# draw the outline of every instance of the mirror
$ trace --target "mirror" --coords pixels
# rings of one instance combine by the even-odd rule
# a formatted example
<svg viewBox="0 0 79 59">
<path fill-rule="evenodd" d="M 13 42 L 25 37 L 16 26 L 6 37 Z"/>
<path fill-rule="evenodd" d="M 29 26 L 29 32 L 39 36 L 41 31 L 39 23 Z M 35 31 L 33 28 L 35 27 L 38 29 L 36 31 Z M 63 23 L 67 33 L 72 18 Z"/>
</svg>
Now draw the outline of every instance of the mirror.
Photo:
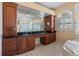
<svg viewBox="0 0 79 59">
<path fill-rule="evenodd" d="M 39 11 L 28 8 L 27 8 L 23 6 L 18 6 L 17 13 L 17 32 L 29 32 L 40 31 L 44 31 L 44 16 L 48 15 L 44 13 Z"/>
</svg>

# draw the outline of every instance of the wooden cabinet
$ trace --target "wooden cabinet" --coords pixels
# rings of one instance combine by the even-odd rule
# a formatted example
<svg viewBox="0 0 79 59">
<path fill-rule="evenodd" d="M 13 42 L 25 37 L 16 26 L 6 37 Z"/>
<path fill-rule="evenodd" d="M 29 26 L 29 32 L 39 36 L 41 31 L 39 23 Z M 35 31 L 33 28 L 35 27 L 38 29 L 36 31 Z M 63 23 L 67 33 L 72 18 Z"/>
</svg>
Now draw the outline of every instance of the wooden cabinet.
<svg viewBox="0 0 79 59">
<path fill-rule="evenodd" d="M 41 37 L 41 43 L 44 44 L 48 44 L 55 41 L 55 34 L 54 33 L 50 34 L 41 35 L 37 36 L 38 35 L 34 36 L 35 35 L 29 36 L 20 36 L 16 37 L 17 35 L 17 30 L 16 21 L 17 17 L 16 19 L 17 15 L 16 16 L 17 12 L 17 4 L 10 2 L 4 2 L 3 5 L 3 38 L 2 42 L 3 40 L 2 45 L 2 55 L 11 56 L 9 55 L 14 55 L 26 52 L 30 50 L 34 49 L 35 45 L 35 38 L 40 37 Z M 45 31 L 52 32 L 56 31 L 55 30 L 55 21 L 54 16 L 48 15 L 50 16 L 46 16 L 45 19 Z"/>
<path fill-rule="evenodd" d="M 41 37 L 40 40 L 41 43 L 45 45 L 49 44 L 50 43 L 55 42 L 56 38 L 55 32 L 47 34 L 46 35 L 45 37 Z"/>
<path fill-rule="evenodd" d="M 18 54 L 26 52 L 32 50 L 35 46 L 35 41 L 33 37 L 31 37 L 19 36 L 18 39 Z"/>
<path fill-rule="evenodd" d="M 55 30 L 55 16 L 51 15 L 47 16 L 45 16 L 44 18 L 44 22 L 45 28 L 43 29 L 47 32 L 54 32 Z"/>
<path fill-rule="evenodd" d="M 31 36 L 32 37 L 28 36 L 26 40 L 27 41 L 28 49 L 29 50 L 31 50 L 35 48 L 35 38 Z"/>
<path fill-rule="evenodd" d="M 55 32 L 51 34 L 50 35 L 50 42 L 55 42 L 56 40 L 56 32 Z"/>
<path fill-rule="evenodd" d="M 7 38 L 3 38 L 2 43 L 3 47 L 2 45 L 2 54 L 3 56 L 7 56 L 16 55 L 17 53 L 17 37 L 9 37 Z"/>
<path fill-rule="evenodd" d="M 16 30 L 17 32 L 16 27 L 16 16 L 17 18 L 16 12 L 17 8 L 17 4 L 10 2 L 3 2 L 3 38 L 2 42 L 3 40 L 2 44 L 2 48 L 3 52 L 2 50 L 2 55 L 10 56 L 11 55 L 16 55 L 17 53 L 17 37 L 15 37 L 17 34 Z"/>
<path fill-rule="evenodd" d="M 40 42 L 45 45 L 49 44 L 51 42 L 50 35 L 51 34 L 46 34 L 46 36 L 41 38 L 40 37 Z"/>
<path fill-rule="evenodd" d="M 16 12 L 17 8 L 17 4 L 10 2 L 4 2 L 3 5 L 3 35 L 6 36 L 14 36 L 18 33 L 15 32 L 17 31 L 16 28 L 16 16 L 17 18 Z"/>
<path fill-rule="evenodd" d="M 18 53 L 23 53 L 27 51 L 28 49 L 28 47 L 26 37 L 22 36 L 19 36 L 18 39 Z"/>
</svg>

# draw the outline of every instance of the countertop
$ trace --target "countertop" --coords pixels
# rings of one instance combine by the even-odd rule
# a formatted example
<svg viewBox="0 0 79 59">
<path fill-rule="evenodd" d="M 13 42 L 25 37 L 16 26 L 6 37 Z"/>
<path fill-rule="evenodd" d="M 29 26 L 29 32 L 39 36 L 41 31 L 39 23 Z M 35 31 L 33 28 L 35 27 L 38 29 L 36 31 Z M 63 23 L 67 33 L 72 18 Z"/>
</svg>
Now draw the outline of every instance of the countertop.
<svg viewBox="0 0 79 59">
<path fill-rule="evenodd" d="M 3 36 L 3 38 L 9 38 L 22 36 L 26 37 L 35 36 L 43 36 L 43 35 L 55 33 L 56 31 L 49 33 L 45 32 L 41 33 L 32 33 L 28 34 L 26 33 L 22 34 L 18 34 L 14 36 Z"/>
</svg>

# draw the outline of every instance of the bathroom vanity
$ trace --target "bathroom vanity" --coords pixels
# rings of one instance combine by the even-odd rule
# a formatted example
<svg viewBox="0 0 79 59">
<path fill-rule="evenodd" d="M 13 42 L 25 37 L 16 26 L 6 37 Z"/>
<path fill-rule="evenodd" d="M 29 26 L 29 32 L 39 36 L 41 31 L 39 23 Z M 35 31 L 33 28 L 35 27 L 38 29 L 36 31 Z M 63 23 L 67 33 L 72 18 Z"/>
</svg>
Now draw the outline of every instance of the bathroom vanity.
<svg viewBox="0 0 79 59">
<path fill-rule="evenodd" d="M 55 20 L 54 16 L 49 16 L 50 18 L 49 20 L 54 20 L 52 22 L 50 21 L 46 22 L 48 21 L 44 22 L 45 28 L 43 29 L 45 30 L 41 32 L 39 31 L 25 32 L 17 32 L 17 6 L 19 6 L 15 3 L 9 2 L 4 2 L 3 5 L 3 36 L 2 40 L 3 38 L 2 43 L 2 55 L 5 56 L 17 55 L 22 53 L 27 52 L 35 48 L 35 38 L 40 38 L 40 43 L 44 45 L 46 45 L 56 41 L 56 37 L 55 24 Z M 53 27 L 53 29 L 51 25 L 55 26 Z M 50 17 L 54 17 L 52 18 Z M 26 28 L 25 30 L 27 30 Z M 45 25 L 46 24 L 48 25 Z"/>
</svg>

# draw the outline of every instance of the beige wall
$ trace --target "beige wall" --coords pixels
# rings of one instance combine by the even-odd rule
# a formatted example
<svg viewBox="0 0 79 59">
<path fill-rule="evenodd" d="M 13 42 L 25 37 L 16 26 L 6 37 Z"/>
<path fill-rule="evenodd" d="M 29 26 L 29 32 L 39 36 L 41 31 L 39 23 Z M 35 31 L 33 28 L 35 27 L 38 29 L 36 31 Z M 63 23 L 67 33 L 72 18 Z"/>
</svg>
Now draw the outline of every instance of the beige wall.
<svg viewBox="0 0 79 59">
<path fill-rule="evenodd" d="M 75 12 L 75 20 L 79 20 L 79 12 Z M 77 7 L 76 6 L 77 4 L 79 6 L 79 3 L 75 3 L 75 9 L 76 8 L 79 8 L 79 7 Z M 76 35 L 76 39 L 79 39 L 79 35 Z"/>
<path fill-rule="evenodd" d="M 0 57 L 2 54 L 2 3 L 0 1 Z"/>
<path fill-rule="evenodd" d="M 52 10 L 48 8 L 42 6 L 38 4 L 31 2 L 15 2 L 19 5 L 20 5 L 34 9 L 42 12 L 50 14 L 55 15 L 55 12 Z"/>
<path fill-rule="evenodd" d="M 71 39 L 71 40 L 75 38 L 75 34 L 73 29 L 73 31 L 67 31 L 69 30 L 63 31 L 61 31 L 57 30 L 57 35 L 56 36 L 57 40 L 61 40 L 65 41 L 66 40 Z M 65 10 L 70 10 L 74 11 L 74 7 L 74 3 L 68 3 L 64 4 L 64 5 L 60 7 L 55 9 L 56 17 L 57 18 L 59 14 Z M 74 20 L 74 12 L 73 13 L 73 16 L 72 16 Z M 56 20 L 57 20 L 57 19 L 56 18 Z"/>
<path fill-rule="evenodd" d="M 72 30 L 71 32 L 67 31 L 63 32 L 61 31 L 57 31 L 56 35 L 56 39 L 59 40 L 65 41 L 68 40 L 73 40 L 75 38 L 75 34 Z"/>
</svg>

